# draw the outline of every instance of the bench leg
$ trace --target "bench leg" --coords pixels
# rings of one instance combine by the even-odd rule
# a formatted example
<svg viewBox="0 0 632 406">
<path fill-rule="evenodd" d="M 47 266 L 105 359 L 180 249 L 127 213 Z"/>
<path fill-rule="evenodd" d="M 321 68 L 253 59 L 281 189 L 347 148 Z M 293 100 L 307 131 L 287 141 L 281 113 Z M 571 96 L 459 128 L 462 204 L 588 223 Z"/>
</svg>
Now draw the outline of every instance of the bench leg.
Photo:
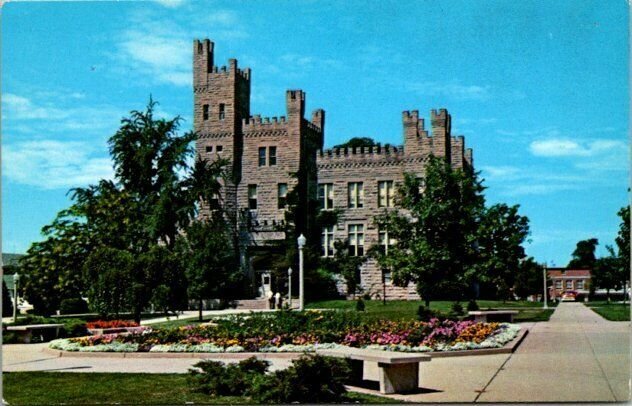
<svg viewBox="0 0 632 406">
<path fill-rule="evenodd" d="M 388 364 L 378 363 L 379 371 L 379 380 L 380 392 L 385 394 L 409 392 L 418 389 L 419 371 L 419 363 L 395 364 Z"/>
</svg>

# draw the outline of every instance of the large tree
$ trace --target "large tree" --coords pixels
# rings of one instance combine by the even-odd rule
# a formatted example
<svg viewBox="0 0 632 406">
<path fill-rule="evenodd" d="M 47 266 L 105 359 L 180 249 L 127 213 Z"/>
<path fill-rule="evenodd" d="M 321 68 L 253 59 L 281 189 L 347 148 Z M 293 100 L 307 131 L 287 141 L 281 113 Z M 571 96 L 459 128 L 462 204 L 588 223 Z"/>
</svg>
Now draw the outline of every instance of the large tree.
<svg viewBox="0 0 632 406">
<path fill-rule="evenodd" d="M 619 265 L 621 272 L 621 276 L 625 282 L 630 280 L 630 264 L 631 260 L 630 255 L 630 206 L 625 207 L 621 208 L 618 214 L 621 219 L 618 234 L 615 240 L 618 249 L 617 256 L 619 260 Z"/>
<path fill-rule="evenodd" d="M 596 258 L 595 252 L 599 241 L 595 238 L 590 239 L 582 240 L 578 242 L 575 249 L 572 254 L 572 258 L 567 267 L 577 269 L 579 268 L 584 269 L 591 269 L 595 266 Z"/>
<path fill-rule="evenodd" d="M 389 250 L 389 254 L 375 256 L 380 267 L 391 271 L 393 282 L 397 285 L 404 286 L 410 282 L 415 282 L 419 294 L 428 306 L 430 302 L 446 294 L 459 295 L 463 293 L 467 284 L 466 271 L 471 268 L 476 261 L 476 245 L 478 221 L 484 205 L 482 194 L 483 187 L 474 173 L 453 168 L 443 159 L 430 156 L 423 181 L 410 174 L 405 174 L 404 181 L 399 189 L 396 204 L 405 211 L 393 210 L 375 217 L 375 221 L 380 230 L 388 230 L 390 236 L 398 242 Z"/>
<path fill-rule="evenodd" d="M 519 205 L 509 206 L 503 204 L 496 204 L 484 210 L 480 220 L 477 236 L 479 258 L 477 266 L 472 268 L 474 271 L 471 277 L 474 281 L 489 284 L 495 291 L 495 296 L 504 300 L 511 297 L 511 292 L 515 284 L 520 265 L 525 256 L 525 251 L 522 245 L 525 241 L 529 233 L 529 222 L 528 218 L 518 213 Z"/>
<path fill-rule="evenodd" d="M 129 117 L 122 120 L 120 129 L 108 140 L 115 170 L 115 179 L 111 181 L 102 180 L 95 185 L 71 190 L 73 202 L 70 208 L 62 211 L 52 223 L 42 229 L 46 240 L 34 244 L 22 260 L 23 273 L 28 275 L 25 286 L 27 299 L 33 303 L 38 313 L 50 313 L 57 309 L 61 299 L 77 296 L 95 281 L 91 278 L 83 279 L 81 271 L 86 261 L 96 249 L 105 247 L 126 252 L 132 256 L 134 264 L 130 267 L 133 279 L 129 308 L 139 315 L 141 310 L 152 298 L 151 290 L 160 285 L 170 289 L 173 281 L 157 280 L 155 273 L 142 272 L 141 259 L 159 244 L 172 252 L 177 238 L 195 220 L 200 202 L 209 200 L 219 192 L 227 161 L 223 160 L 193 162 L 195 151 L 192 144 L 196 134 L 189 132 L 180 136 L 178 132 L 181 118 L 159 119 L 154 116 L 155 102 L 150 101 L 145 111 L 132 111 Z M 95 261 L 113 256 L 97 255 L 90 267 L 96 267 Z"/>
<path fill-rule="evenodd" d="M 543 276 L 543 266 L 535 261 L 533 257 L 523 258 L 519 263 L 518 268 L 514 278 L 514 292 L 518 297 L 523 299 L 531 295 L 543 294 L 544 285 Z"/>
<path fill-rule="evenodd" d="M 602 257 L 596 260 L 591 272 L 591 281 L 593 289 L 599 288 L 606 289 L 607 300 L 610 301 L 610 290 L 622 288 L 623 284 L 621 278 L 620 266 L 618 258 L 612 254 L 615 254 L 612 251 L 608 257 Z"/>
<path fill-rule="evenodd" d="M 199 320 L 202 320 L 203 301 L 212 298 L 223 300 L 233 298 L 241 281 L 243 275 L 239 268 L 236 252 L 236 248 L 232 244 L 230 229 L 227 225 L 223 216 L 217 214 L 204 221 L 199 221 L 191 224 L 187 229 L 187 233 L 179 238 L 176 245 L 180 260 L 184 267 L 188 285 L 188 297 L 198 303 Z"/>
</svg>

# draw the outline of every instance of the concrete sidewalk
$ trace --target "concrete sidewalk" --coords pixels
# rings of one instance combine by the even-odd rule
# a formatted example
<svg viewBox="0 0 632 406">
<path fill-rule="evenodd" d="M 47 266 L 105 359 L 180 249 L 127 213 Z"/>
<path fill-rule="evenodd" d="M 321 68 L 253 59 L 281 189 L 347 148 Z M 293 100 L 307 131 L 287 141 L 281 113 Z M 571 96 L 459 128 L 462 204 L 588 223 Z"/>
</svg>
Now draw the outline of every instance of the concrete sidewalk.
<svg viewBox="0 0 632 406">
<path fill-rule="evenodd" d="M 630 400 L 630 322 L 608 322 L 580 303 L 561 303 L 549 322 L 522 324 L 531 330 L 514 354 L 506 354 L 433 358 L 432 362 L 422 364 L 420 370 L 419 393 L 406 395 L 389 395 L 397 401 L 440 403 L 438 402 L 580 402 L 584 401 L 603 402 Z M 148 359 L 95 357 L 88 358 L 58 357 L 42 351 L 47 344 L 16 345 L 3 345 L 3 371 L 125 372 L 166 373 L 182 373 L 199 360 L 183 358 Z M 272 370 L 285 368 L 292 362 L 287 359 L 273 359 Z M 366 375 L 375 375 L 377 369 L 369 367 Z M 378 394 L 370 390 L 358 390 L 370 393 Z"/>
</svg>

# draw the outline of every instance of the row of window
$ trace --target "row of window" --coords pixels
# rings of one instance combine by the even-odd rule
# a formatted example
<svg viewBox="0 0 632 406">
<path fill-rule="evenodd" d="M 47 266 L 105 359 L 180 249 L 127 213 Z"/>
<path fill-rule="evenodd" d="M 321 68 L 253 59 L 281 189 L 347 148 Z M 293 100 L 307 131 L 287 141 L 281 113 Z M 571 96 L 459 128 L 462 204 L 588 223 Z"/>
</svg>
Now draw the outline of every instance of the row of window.
<svg viewBox="0 0 632 406">
<path fill-rule="evenodd" d="M 347 185 L 347 208 L 364 208 L 364 186 L 363 182 L 349 182 Z M 393 181 L 378 181 L 378 207 L 393 207 L 395 190 Z M 318 184 L 318 198 L 320 203 L 320 207 L 324 209 L 334 209 L 334 187 L 333 183 Z"/>
<path fill-rule="evenodd" d="M 222 152 L 223 151 L 223 147 L 222 145 L 218 145 L 215 147 L 215 151 L 218 153 Z M 206 146 L 205 151 L 208 153 L 212 153 L 213 151 L 213 146 Z"/>
<path fill-rule="evenodd" d="M 278 183 L 277 186 L 277 205 L 279 209 L 283 209 L 286 205 L 287 201 L 288 185 L 285 183 Z M 248 187 L 248 208 L 251 210 L 256 210 L 258 207 L 258 199 L 257 184 L 249 184 Z"/>
<path fill-rule="evenodd" d="M 576 280 L 575 283 L 575 287 L 573 287 L 573 280 L 566 280 L 564 285 L 566 290 L 570 290 L 574 289 L 583 290 L 584 288 L 584 280 Z M 562 289 L 562 280 L 555 280 L 555 289 L 560 290 Z"/>
<path fill-rule="evenodd" d="M 225 104 L 221 103 L 223 104 L 219 104 L 218 110 L 217 112 L 217 116 L 219 120 L 224 120 L 225 118 Z M 204 104 L 203 107 L 203 120 L 209 120 L 210 114 L 210 108 L 208 104 Z"/>
<path fill-rule="evenodd" d="M 365 252 L 364 248 L 365 244 L 364 231 L 364 224 L 348 224 L 347 229 L 347 239 L 349 246 L 349 255 L 354 256 L 363 256 Z M 323 227 L 321 235 L 321 255 L 325 257 L 330 257 L 334 255 L 334 226 Z M 378 232 L 378 242 L 380 249 L 383 254 L 387 255 L 390 248 L 395 244 L 395 240 L 389 236 L 388 231 L 382 230 Z"/>
</svg>

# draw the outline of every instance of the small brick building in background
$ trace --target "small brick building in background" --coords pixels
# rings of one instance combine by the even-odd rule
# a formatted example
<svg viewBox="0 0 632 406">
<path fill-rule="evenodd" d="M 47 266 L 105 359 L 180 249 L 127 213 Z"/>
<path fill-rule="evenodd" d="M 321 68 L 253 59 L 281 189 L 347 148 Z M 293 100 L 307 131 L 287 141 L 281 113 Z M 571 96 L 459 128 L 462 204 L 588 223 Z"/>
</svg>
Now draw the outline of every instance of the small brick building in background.
<svg viewBox="0 0 632 406">
<path fill-rule="evenodd" d="M 416 110 L 402 112 L 404 142 L 402 146 L 379 146 L 323 150 L 324 138 L 325 112 L 321 109 L 313 111 L 310 120 L 305 119 L 305 93 L 301 90 L 287 90 L 285 97 L 287 116 L 266 118 L 250 113 L 251 69 L 239 69 L 235 59 L 229 59 L 228 66 L 214 66 L 214 44 L 207 39 L 193 43 L 194 129 L 200 134 L 196 146 L 198 156 L 211 161 L 220 157 L 230 160 L 229 177 L 223 184 L 222 195 L 217 199 L 232 216 L 239 232 L 241 265 L 250 278 L 256 293 L 265 295 L 269 279 L 267 265 L 252 259 L 265 250 L 267 242 L 284 239 L 284 232 L 279 230 L 285 219 L 285 198 L 289 190 L 298 189 L 298 206 L 306 222 L 310 221 L 307 215 L 313 209 L 341 211 L 336 225 L 324 228 L 321 235 L 322 256 L 333 256 L 333 241 L 347 238 L 355 255 L 364 255 L 373 244 L 389 245 L 392 241 L 385 230 L 378 230 L 373 221 L 374 216 L 392 207 L 395 190 L 406 172 L 423 179 L 425 163 L 430 154 L 444 158 L 456 168 L 472 167 L 472 149 L 466 149 L 463 136 L 454 137 L 451 133 L 451 115 L 444 109 L 432 110 L 430 120 L 431 134 L 427 131 L 424 120 Z M 412 284 L 405 288 L 392 286 L 389 275 L 384 275 L 370 258 L 362 267 L 361 282 L 363 293 L 382 295 L 385 281 L 387 299 L 418 299 L 416 289 Z M 216 202 L 209 202 L 201 208 L 200 215 L 207 216 Z"/>
<path fill-rule="evenodd" d="M 549 289 L 549 296 L 552 300 L 561 297 L 565 292 L 570 291 L 587 296 L 590 290 L 591 276 L 591 270 L 587 269 L 547 268 L 547 277 L 551 282 Z"/>
</svg>

